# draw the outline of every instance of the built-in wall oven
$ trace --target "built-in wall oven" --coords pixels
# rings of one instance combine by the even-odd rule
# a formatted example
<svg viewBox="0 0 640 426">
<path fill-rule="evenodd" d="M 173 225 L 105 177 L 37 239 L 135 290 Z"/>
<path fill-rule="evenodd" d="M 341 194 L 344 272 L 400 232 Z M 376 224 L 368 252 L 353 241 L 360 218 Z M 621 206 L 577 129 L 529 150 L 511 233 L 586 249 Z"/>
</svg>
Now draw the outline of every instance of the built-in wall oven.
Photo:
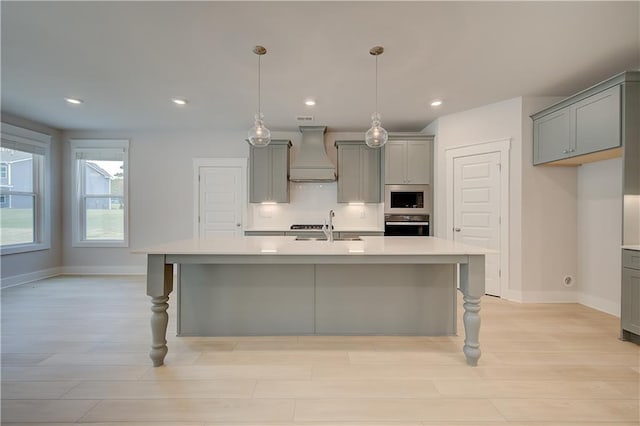
<svg viewBox="0 0 640 426">
<path fill-rule="evenodd" d="M 385 236 L 429 236 L 429 215 L 403 215 L 385 214 Z"/>
</svg>

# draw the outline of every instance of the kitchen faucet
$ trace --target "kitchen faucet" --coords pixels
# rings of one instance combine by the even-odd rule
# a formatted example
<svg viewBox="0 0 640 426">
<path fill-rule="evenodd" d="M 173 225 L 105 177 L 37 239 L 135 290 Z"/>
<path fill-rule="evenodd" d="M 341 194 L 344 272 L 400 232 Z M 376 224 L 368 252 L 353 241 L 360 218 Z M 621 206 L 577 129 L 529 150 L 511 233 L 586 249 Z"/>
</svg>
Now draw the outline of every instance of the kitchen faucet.
<svg viewBox="0 0 640 426">
<path fill-rule="evenodd" d="M 325 222 L 322 229 L 322 230 L 326 237 L 329 242 L 333 242 L 334 241 L 333 234 L 333 217 L 335 217 L 335 213 L 333 210 L 329 210 L 329 218 L 328 225 L 326 221 Z"/>
</svg>

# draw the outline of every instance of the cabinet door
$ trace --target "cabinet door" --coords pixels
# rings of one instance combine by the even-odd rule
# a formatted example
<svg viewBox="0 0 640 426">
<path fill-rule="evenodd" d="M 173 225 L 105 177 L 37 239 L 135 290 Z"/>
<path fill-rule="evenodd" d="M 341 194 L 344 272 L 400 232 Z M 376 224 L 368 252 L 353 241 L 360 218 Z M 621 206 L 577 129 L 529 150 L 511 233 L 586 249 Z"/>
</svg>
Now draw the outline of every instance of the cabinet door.
<svg viewBox="0 0 640 426">
<path fill-rule="evenodd" d="M 573 115 L 575 122 L 575 151 L 573 155 L 586 154 L 616 147 L 621 145 L 621 114 L 620 93 L 621 87 L 618 85 L 582 100 L 573 105 Z"/>
<path fill-rule="evenodd" d="M 361 201 L 360 185 L 361 183 L 361 147 L 357 145 L 345 145 L 339 145 L 338 152 L 338 202 L 345 203 L 350 202 Z"/>
<path fill-rule="evenodd" d="M 259 203 L 265 201 L 270 201 L 271 191 L 271 178 L 270 151 L 269 147 L 264 147 L 260 148 L 250 147 L 250 196 L 249 198 L 251 203 Z"/>
<path fill-rule="evenodd" d="M 406 169 L 407 147 L 406 141 L 389 141 L 385 146 L 385 184 L 406 184 Z"/>
<path fill-rule="evenodd" d="M 621 318 L 622 329 L 640 335 L 640 270 L 638 270 L 627 268 L 623 268 L 622 273 L 622 295 Z"/>
<path fill-rule="evenodd" d="M 360 147 L 360 201 L 368 203 L 377 203 L 381 202 L 381 150 L 376 148 L 370 148 L 365 145 Z"/>
<path fill-rule="evenodd" d="M 407 158 L 406 162 L 407 166 L 406 179 L 406 183 L 411 184 L 430 184 L 431 165 L 431 153 L 430 144 L 426 141 L 407 141 Z"/>
<path fill-rule="evenodd" d="M 567 107 L 538 119 L 534 121 L 534 164 L 538 164 L 552 161 L 564 158 L 572 154 L 569 151 L 573 145 L 571 131 L 571 113 L 569 107 Z"/>
<path fill-rule="evenodd" d="M 269 147 L 271 151 L 271 197 L 270 201 L 281 203 L 289 203 L 289 197 L 288 171 L 289 159 L 289 145 L 275 145 L 277 146 Z"/>
<path fill-rule="evenodd" d="M 288 167 L 289 161 L 289 146 L 288 141 L 273 141 L 269 146 L 257 148 L 252 146 L 250 149 L 250 176 L 249 201 L 252 203 L 258 203 L 268 201 L 270 202 L 289 203 Z"/>
</svg>

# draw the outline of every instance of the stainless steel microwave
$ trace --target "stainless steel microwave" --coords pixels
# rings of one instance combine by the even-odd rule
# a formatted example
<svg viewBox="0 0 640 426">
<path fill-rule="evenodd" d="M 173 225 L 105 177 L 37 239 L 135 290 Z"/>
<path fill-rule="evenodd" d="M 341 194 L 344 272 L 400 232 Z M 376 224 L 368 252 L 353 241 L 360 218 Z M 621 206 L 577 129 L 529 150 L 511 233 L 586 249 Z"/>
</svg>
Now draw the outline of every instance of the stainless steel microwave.
<svg viewBox="0 0 640 426">
<path fill-rule="evenodd" d="M 430 185 L 385 185 L 385 201 L 384 210 L 385 214 L 407 214 L 411 215 L 420 214 L 431 214 L 431 192 Z"/>
</svg>

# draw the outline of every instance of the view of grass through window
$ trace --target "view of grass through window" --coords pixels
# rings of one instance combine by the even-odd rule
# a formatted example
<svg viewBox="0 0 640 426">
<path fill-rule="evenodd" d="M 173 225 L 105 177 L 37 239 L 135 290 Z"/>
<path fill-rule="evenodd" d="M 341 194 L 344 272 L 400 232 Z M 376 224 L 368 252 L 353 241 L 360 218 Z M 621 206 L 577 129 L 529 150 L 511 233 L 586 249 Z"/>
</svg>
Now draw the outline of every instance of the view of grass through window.
<svg viewBox="0 0 640 426">
<path fill-rule="evenodd" d="M 0 211 L 0 229 L 1 233 L 0 239 L 3 245 L 23 244 L 34 242 L 34 217 L 33 208 L 13 208 L 3 207 Z"/>
</svg>

